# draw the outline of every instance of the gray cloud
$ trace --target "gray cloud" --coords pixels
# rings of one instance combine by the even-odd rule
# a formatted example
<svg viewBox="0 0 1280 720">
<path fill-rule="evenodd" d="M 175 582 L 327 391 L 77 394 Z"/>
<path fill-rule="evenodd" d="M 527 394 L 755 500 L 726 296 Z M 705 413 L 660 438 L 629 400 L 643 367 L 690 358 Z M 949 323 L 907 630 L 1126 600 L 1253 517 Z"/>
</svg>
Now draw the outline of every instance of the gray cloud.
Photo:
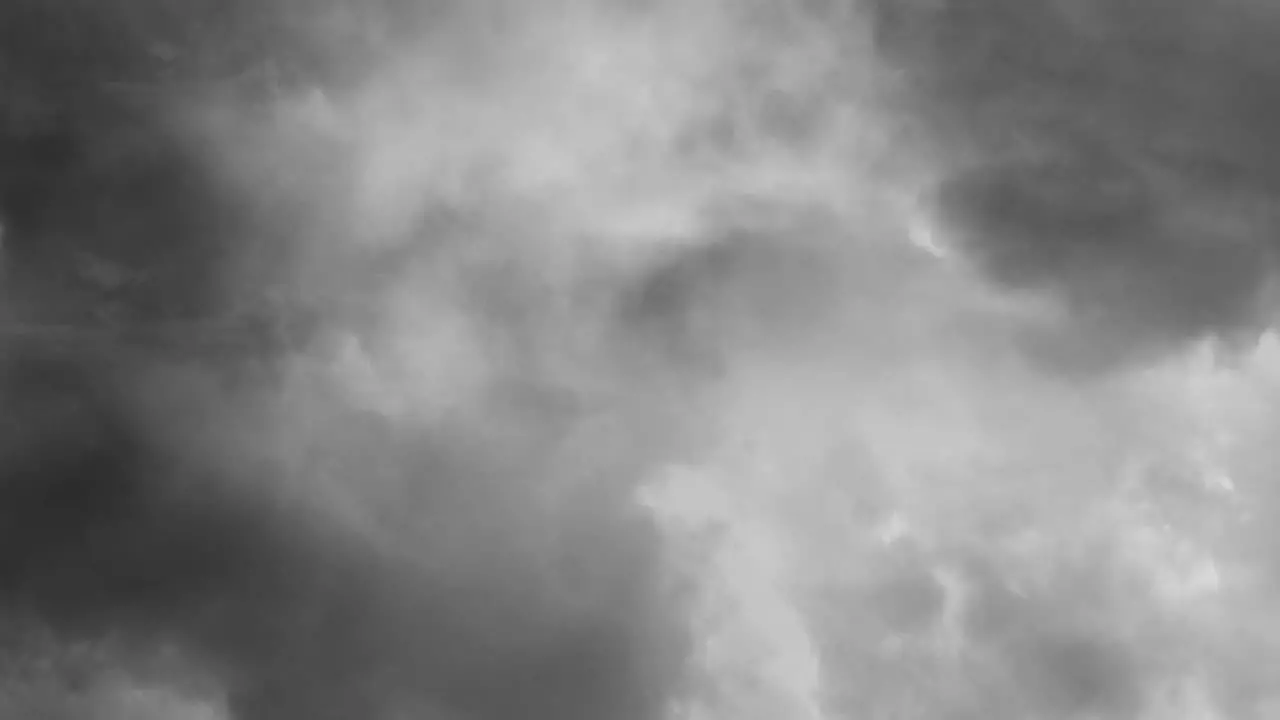
<svg viewBox="0 0 1280 720">
<path fill-rule="evenodd" d="M 1274 13 L 1254 3 L 1230 3 L 1209 8 L 1187 3 L 1019 3 L 992 0 L 974 3 L 902 4 L 881 20 L 882 51 L 908 70 L 922 107 L 948 155 L 942 159 L 937 197 L 942 221 L 981 272 L 1003 287 L 1052 295 L 1069 307 L 1071 318 L 1060 327 L 1034 331 L 1036 351 L 1060 364 L 1098 368 L 1143 358 L 1200 337 L 1248 335 L 1270 322 L 1267 291 L 1275 275 L 1275 238 L 1280 222 L 1271 206 L 1280 192 L 1280 161 L 1274 136 L 1280 101 L 1273 89 L 1280 67 L 1263 49 L 1280 24 Z"/>
</svg>

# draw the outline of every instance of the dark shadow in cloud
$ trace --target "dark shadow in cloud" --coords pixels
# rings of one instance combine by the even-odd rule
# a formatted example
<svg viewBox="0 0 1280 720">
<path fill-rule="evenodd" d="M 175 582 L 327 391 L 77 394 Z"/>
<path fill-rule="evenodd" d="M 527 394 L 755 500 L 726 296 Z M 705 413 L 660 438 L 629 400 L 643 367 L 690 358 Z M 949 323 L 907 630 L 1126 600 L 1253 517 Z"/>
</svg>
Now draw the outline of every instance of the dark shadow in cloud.
<svg viewBox="0 0 1280 720">
<path fill-rule="evenodd" d="M 539 602 L 537 584 L 512 569 L 476 567 L 479 579 L 457 585 L 404 557 L 392 557 L 286 497 L 271 476 L 228 479 L 227 470 L 177 450 L 141 411 L 135 396 L 139 363 L 118 354 L 61 353 L 11 344 L 0 387 L 6 407 L 6 431 L 0 438 L 0 611 L 8 618 L 31 618 L 64 644 L 110 639 L 143 648 L 175 647 L 194 664 L 218 676 L 227 689 L 235 720 L 379 718 L 409 709 L 446 708 L 442 717 L 579 719 L 658 717 L 680 666 L 679 623 L 663 596 L 658 541 L 648 523 L 610 497 L 584 503 L 582 522 L 572 521 L 573 548 L 610 575 L 587 590 L 607 593 L 572 611 Z M 456 481 L 433 477 L 420 458 L 381 458 L 428 488 Z"/>
<path fill-rule="evenodd" d="M 221 289 L 217 279 L 229 262 L 233 249 L 230 240 L 236 218 L 230 196 L 201 165 L 161 114 L 152 109 L 123 103 L 97 108 L 92 116 L 53 124 L 36 135 L 0 139 L 0 219 L 5 226 L 6 295 L 26 321 L 86 325 L 149 325 L 207 317 L 219 311 Z"/>
<path fill-rule="evenodd" d="M 1046 632 L 1023 639 L 1009 651 L 1017 665 L 1018 683 L 1041 712 L 1048 711 L 1052 717 L 1131 717 L 1140 713 L 1143 702 L 1143 677 L 1129 649 L 1122 644 L 1079 633 L 1058 633 Z"/>
<path fill-rule="evenodd" d="M 1070 316 L 1062 325 L 1030 331 L 1033 353 L 1065 370 L 1094 371 L 1145 360 L 1199 338 L 1254 334 L 1271 321 L 1267 290 L 1275 277 L 1278 218 L 1271 208 L 1280 194 L 1280 155 L 1276 154 L 1279 62 L 1261 50 L 1280 30 L 1280 17 L 1255 4 L 1013 2 L 985 0 L 978 2 L 904 3 L 881 17 L 883 53 L 912 76 L 921 105 L 951 156 L 941 159 L 938 199 L 941 221 L 979 270 L 1003 287 L 1048 294 L 1064 302 Z"/>
</svg>

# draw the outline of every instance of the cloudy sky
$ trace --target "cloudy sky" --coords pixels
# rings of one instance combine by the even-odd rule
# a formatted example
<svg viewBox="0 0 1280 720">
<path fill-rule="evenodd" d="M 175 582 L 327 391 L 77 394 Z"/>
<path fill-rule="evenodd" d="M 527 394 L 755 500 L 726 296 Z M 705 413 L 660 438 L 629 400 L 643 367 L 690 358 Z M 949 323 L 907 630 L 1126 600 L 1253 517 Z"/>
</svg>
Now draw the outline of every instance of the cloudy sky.
<svg viewBox="0 0 1280 720">
<path fill-rule="evenodd" d="M 1273 335 L 1280 156 L 1272 141 L 1280 111 L 1272 46 L 1280 15 L 1263 3 L 1124 0 L 773 0 L 491 0 L 358 10 L 336 3 L 313 19 L 318 55 L 343 68 L 339 81 L 294 84 L 250 104 L 223 86 L 184 88 L 163 117 L 218 202 L 218 239 L 231 249 L 212 286 L 216 305 L 305 308 L 313 332 L 271 360 L 271 374 L 223 393 L 203 370 L 151 359 L 122 371 L 139 422 L 185 463 L 235 478 L 233 496 L 286 498 L 288 543 L 267 530 L 254 543 L 293 545 L 263 572 L 353 573 L 375 589 L 357 599 L 319 579 L 247 613 L 278 615 L 346 602 L 383 622 L 320 621 L 283 663 L 298 663 L 280 693 L 363 674 L 342 663 L 302 663 L 305 653 L 369 652 L 387 667 L 377 717 L 750 720 L 851 718 L 1201 720 L 1268 718 L 1280 699 L 1270 671 L 1280 652 L 1269 610 L 1276 591 L 1270 430 L 1280 419 L 1280 336 Z M 496 657 L 446 662 L 431 655 L 442 626 L 461 627 L 457 648 L 492 641 Z M 418 583 L 451 588 L 440 620 L 413 624 L 428 594 Z M 315 712 L 291 699 L 242 720 Z M 359 32 L 377 40 L 348 53 Z"/>
</svg>

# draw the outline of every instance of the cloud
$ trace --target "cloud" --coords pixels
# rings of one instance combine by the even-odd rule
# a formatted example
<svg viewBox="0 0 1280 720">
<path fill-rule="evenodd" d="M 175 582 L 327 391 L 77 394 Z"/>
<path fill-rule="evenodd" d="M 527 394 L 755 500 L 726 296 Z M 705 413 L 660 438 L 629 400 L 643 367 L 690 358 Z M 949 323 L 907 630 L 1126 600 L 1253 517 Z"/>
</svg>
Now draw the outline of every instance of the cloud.
<svg viewBox="0 0 1280 720">
<path fill-rule="evenodd" d="M 1028 689 L 1004 688 L 1024 705 L 1131 707 L 1155 673 L 1135 646 L 1184 647 L 1213 623 L 1170 628 L 1208 607 L 1230 607 L 1228 572 L 1216 590 L 1180 565 L 1218 568 L 1217 547 L 1199 525 L 1161 534 L 1175 510 L 1124 493 L 1130 479 L 1231 474 L 1233 453 L 1209 431 L 1267 413 L 1245 401 L 1253 379 L 1225 390 L 1184 367 L 1183 349 L 1265 325 L 1271 274 L 1268 170 L 1257 113 L 1173 110 L 1243 104 L 1253 86 L 1222 90 L 1220 80 L 1249 75 L 1189 50 L 1158 71 L 1129 41 L 1194 46 L 1193 10 L 1152 18 L 1133 6 L 976 3 L 896 3 L 872 25 L 867 4 L 708 2 L 490 4 L 438 15 L 434 29 L 391 47 L 364 84 L 283 98 L 264 116 L 222 106 L 202 117 L 213 160 L 258 215 L 269 262 L 236 279 L 245 287 L 266 279 L 319 316 L 319 337 L 280 364 L 285 381 L 268 389 L 262 438 L 292 496 L 361 542 L 466 588 L 468 624 L 540 639 L 639 592 L 607 569 L 633 544 L 669 553 L 670 570 L 696 586 L 692 603 L 707 622 L 690 633 L 750 648 L 734 656 L 704 652 L 709 694 L 757 673 L 759 697 L 803 716 L 848 703 L 862 709 L 900 702 L 926 682 L 876 680 L 918 667 L 937 684 L 938 707 L 986 707 L 967 682 L 972 663 L 998 673 L 1024 663 Z M 613 521 L 640 493 L 661 535 L 614 533 Z M 877 608 L 913 592 L 930 593 L 909 621 L 877 620 Z M 1203 514 L 1230 526 L 1233 511 L 1206 500 Z"/>
<path fill-rule="evenodd" d="M 1252 4 L 1240 3 L 1211 10 L 1193 5 L 1015 3 L 992 2 L 905 4 L 886 20 L 884 51 L 905 67 L 950 154 L 939 165 L 936 198 L 947 232 L 985 276 L 1012 290 L 1050 295 L 1065 305 L 1071 317 L 1060 326 L 1033 331 L 1032 350 L 1053 364 L 1090 372 L 1150 359 L 1203 337 L 1252 338 L 1271 323 L 1275 272 L 1276 162 L 1270 130 L 1277 106 L 1268 88 L 1279 69 L 1259 53 L 1261 39 L 1275 30 L 1275 17 Z"/>
</svg>

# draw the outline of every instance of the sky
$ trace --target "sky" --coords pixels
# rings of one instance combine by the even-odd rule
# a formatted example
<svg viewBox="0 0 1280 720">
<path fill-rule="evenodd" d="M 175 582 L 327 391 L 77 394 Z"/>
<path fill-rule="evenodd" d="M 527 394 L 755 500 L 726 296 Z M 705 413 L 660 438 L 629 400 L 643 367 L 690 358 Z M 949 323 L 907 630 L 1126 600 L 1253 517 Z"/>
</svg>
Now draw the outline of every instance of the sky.
<svg viewBox="0 0 1280 720">
<path fill-rule="evenodd" d="M 473 623 L 508 639 L 512 653 L 586 617 L 632 628 L 644 612 L 674 612 L 616 569 L 634 542 L 662 555 L 661 577 L 683 592 L 674 623 L 691 645 L 663 710 L 672 720 L 1005 719 L 1207 720 L 1266 717 L 1280 700 L 1268 675 L 1280 638 L 1267 610 L 1276 592 L 1271 447 L 1280 339 L 1273 331 L 1280 157 L 1272 150 L 1279 67 L 1268 50 L 1280 18 L 1261 2 L 1027 1 L 497 0 L 414 6 L 379 53 L 340 87 L 286 91 L 264 111 L 213 93 L 186 98 L 175 114 L 202 161 L 249 218 L 223 290 L 229 303 L 256 293 L 315 312 L 320 330 L 308 344 L 276 362 L 277 378 L 235 399 L 198 397 L 215 430 L 178 432 L 210 455 L 252 457 L 309 514 L 475 601 Z M 658 532 L 636 541 L 616 518 L 633 510 Z"/>
<path fill-rule="evenodd" d="M 284 99 L 261 141 L 216 148 L 229 173 L 255 171 L 251 193 L 303 198 L 284 280 L 341 319 L 312 356 L 348 396 L 408 423 L 482 438 L 495 456 L 532 454 L 546 473 L 498 474 L 496 496 L 562 507 L 593 481 L 620 486 L 652 511 L 680 567 L 692 577 L 693 688 L 670 711 L 686 718 L 993 717 L 1262 717 L 1271 692 L 1260 668 L 1273 654 L 1266 620 L 1246 608 L 1271 596 L 1268 481 L 1275 223 L 1268 38 L 1275 14 L 1257 4 L 1075 3 L 571 2 L 494 3 L 439 10 L 418 42 L 403 44 L 351 91 Z M 502 388 L 532 387 L 566 402 L 561 435 L 543 434 L 547 409 L 513 421 Z M 359 515 L 373 489 L 340 488 L 334 508 Z M 496 534 L 498 545 L 545 522 L 524 515 Z M 308 175 L 315 153 L 333 152 L 336 177 Z M 416 529 L 371 523 L 394 546 Z M 391 265 L 368 272 L 361 258 L 387 256 Z"/>
</svg>

